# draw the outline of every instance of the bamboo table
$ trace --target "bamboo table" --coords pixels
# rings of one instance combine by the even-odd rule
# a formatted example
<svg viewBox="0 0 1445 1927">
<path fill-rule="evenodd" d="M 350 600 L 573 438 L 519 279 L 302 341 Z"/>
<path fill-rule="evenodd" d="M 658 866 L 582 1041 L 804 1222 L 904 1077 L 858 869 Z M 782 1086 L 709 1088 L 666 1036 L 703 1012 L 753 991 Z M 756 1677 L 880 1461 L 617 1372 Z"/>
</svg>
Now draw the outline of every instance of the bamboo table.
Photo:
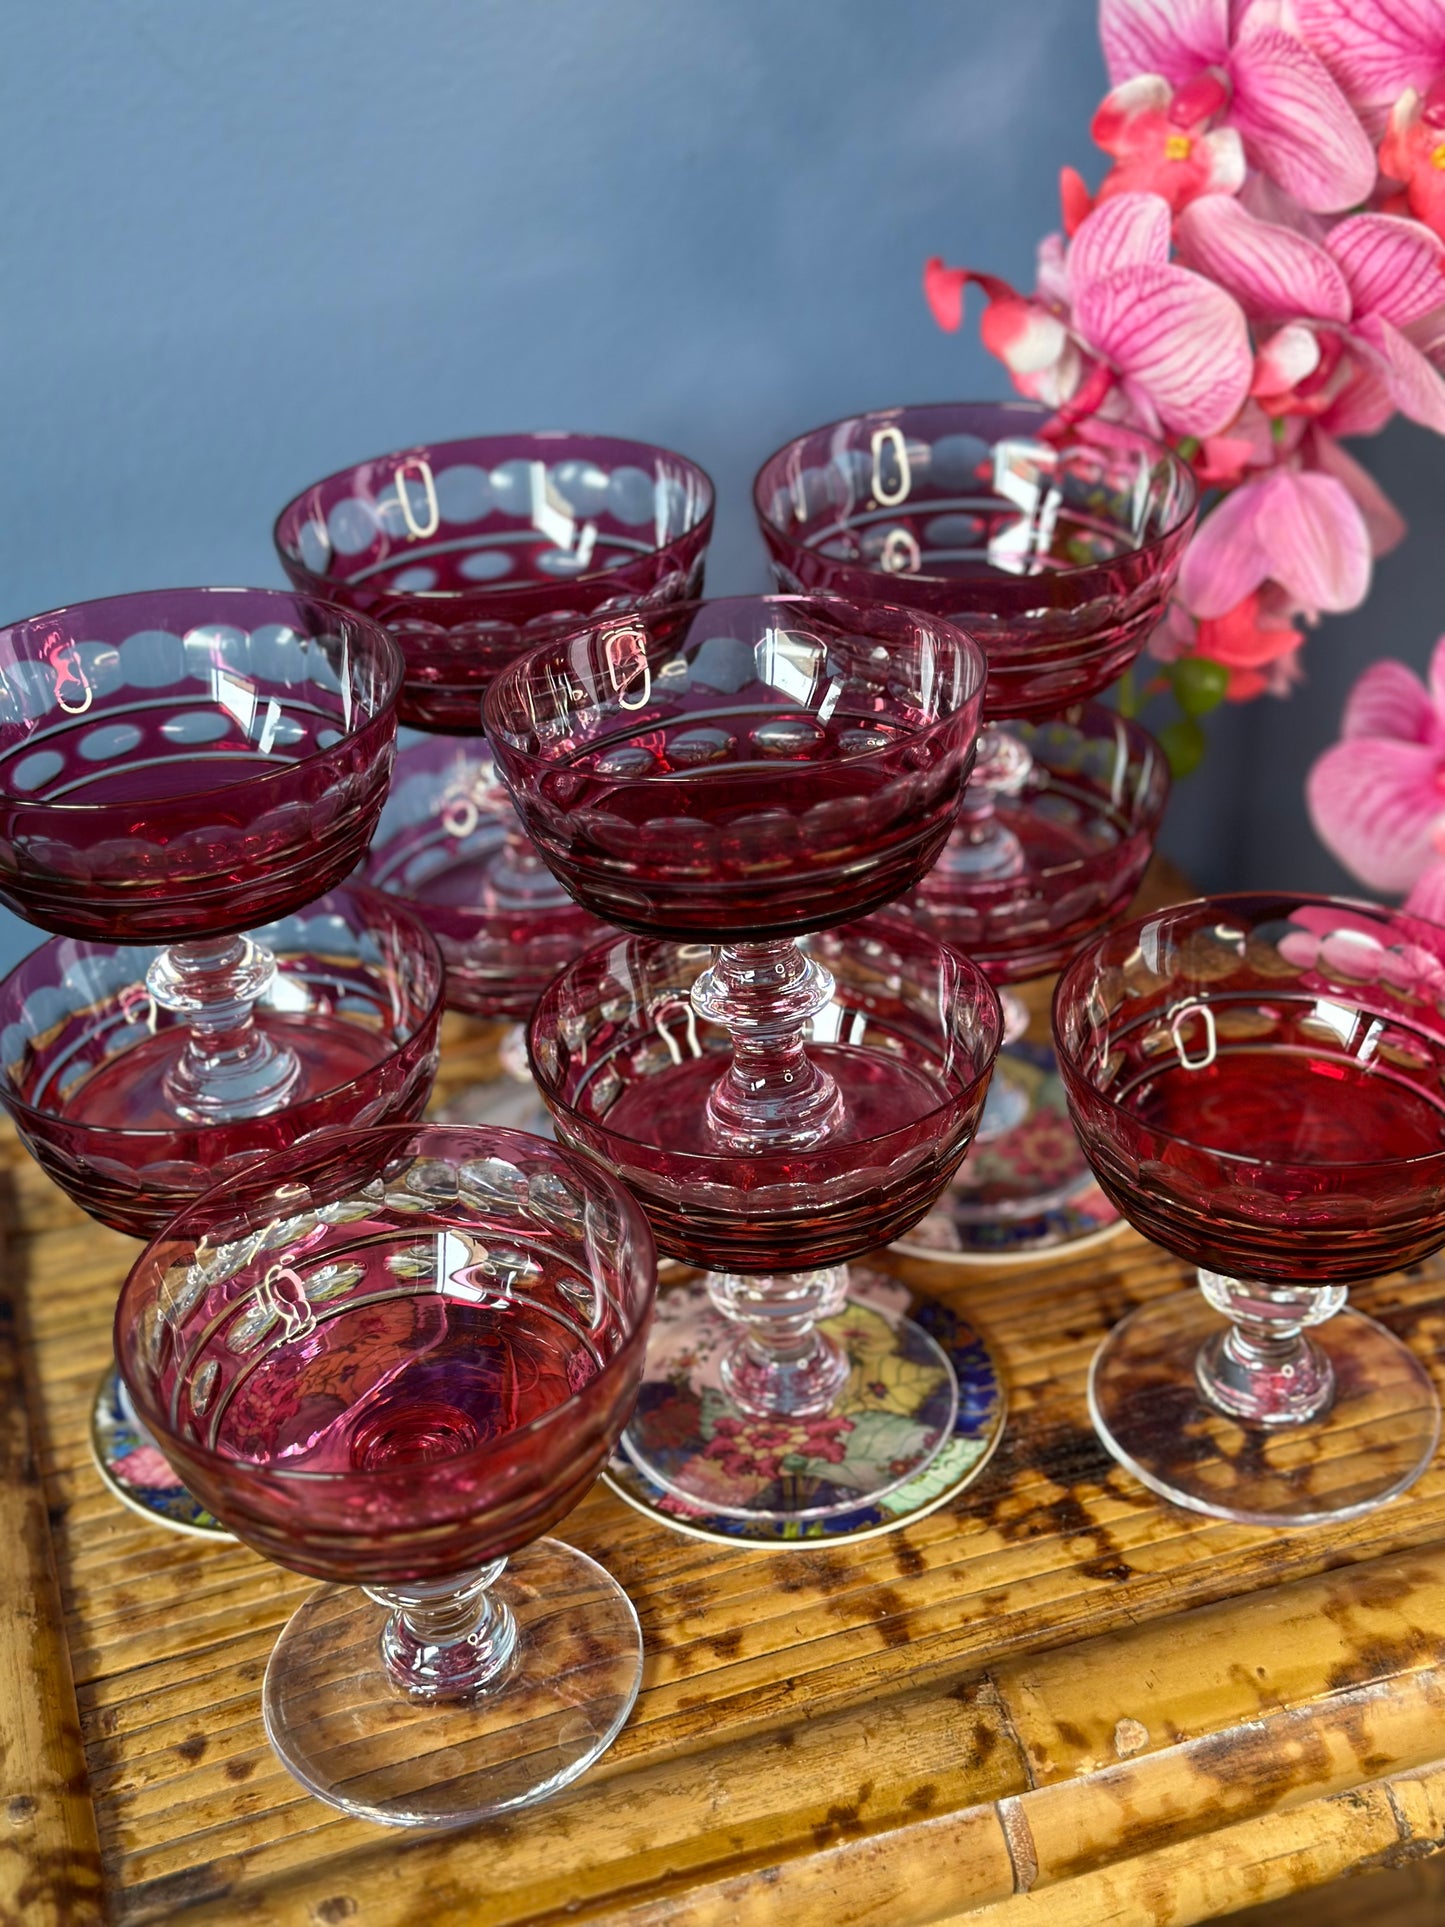
<svg viewBox="0 0 1445 1927">
<path fill-rule="evenodd" d="M 607 1757 L 562 1798 L 456 1835 L 412 1838 L 344 1818 L 305 1795 L 273 1758 L 260 1725 L 259 1683 L 277 1631 L 308 1584 L 240 1548 L 200 1543 L 153 1528 L 108 1497 L 87 1456 L 89 1402 L 108 1355 L 114 1297 L 137 1247 L 83 1219 L 5 1136 L 0 1138 L 5 1240 L 0 1365 L 4 1378 L 0 1656 L 0 1921 L 32 1925 L 170 1920 L 382 1927 L 610 1921 L 640 1927 L 721 1927 L 783 1920 L 789 1926 L 1174 1927 L 1445 1845 L 1445 1464 L 1402 1499 L 1346 1526 L 1289 1533 L 1236 1527 L 1166 1508 L 1130 1481 L 1095 1442 L 1085 1411 L 1085 1370 L 1098 1339 L 1132 1304 L 1190 1284 L 1185 1269 L 1130 1233 L 1071 1263 L 986 1273 L 904 1262 L 901 1274 L 965 1308 L 989 1338 L 1007 1375 L 1012 1412 L 1004 1444 L 977 1484 L 944 1509 L 882 1540 L 782 1553 L 716 1547 L 659 1530 L 598 1486 L 562 1530 L 613 1570 L 637 1604 L 648 1648 L 644 1688 L 632 1719 Z M 1361 1290 L 1356 1298 L 1436 1365 L 1445 1331 L 1445 1262 Z M 476 1075 L 486 1044 L 452 1022 L 443 1088 Z"/>
</svg>

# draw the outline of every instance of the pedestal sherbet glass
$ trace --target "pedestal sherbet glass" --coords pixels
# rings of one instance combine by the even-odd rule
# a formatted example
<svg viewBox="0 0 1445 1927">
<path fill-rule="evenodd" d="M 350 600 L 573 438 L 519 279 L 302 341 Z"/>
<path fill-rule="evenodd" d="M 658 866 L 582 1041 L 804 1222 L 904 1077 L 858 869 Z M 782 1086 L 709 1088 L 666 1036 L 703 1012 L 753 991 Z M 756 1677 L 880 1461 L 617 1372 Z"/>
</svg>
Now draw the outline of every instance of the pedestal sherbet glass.
<svg viewBox="0 0 1445 1927">
<path fill-rule="evenodd" d="M 1411 1351 L 1385 1327 L 1345 1304 L 1349 1285 L 1417 1262 L 1445 1244 L 1445 931 L 1401 913 L 1332 899 L 1259 894 L 1204 900 L 1171 908 L 1099 937 L 1061 976 L 1054 1005 L 1055 1038 L 1077 1132 L 1101 1185 L 1138 1231 L 1198 1267 L 1202 1295 L 1177 1294 L 1140 1306 L 1105 1339 L 1090 1372 L 1090 1402 L 1096 1428 L 1114 1456 L 1151 1488 L 1179 1504 L 1232 1519 L 1285 1525 L 1356 1516 L 1410 1486 L 1435 1451 L 1441 1410 L 1430 1378 Z"/>
<path fill-rule="evenodd" d="M 768 459 L 754 483 L 756 511 L 780 586 L 886 599 L 946 617 L 976 637 L 989 661 L 985 728 L 957 830 L 907 906 L 935 933 L 969 952 L 986 922 L 995 983 L 1018 982 L 1050 966 L 1038 954 L 1038 904 L 1058 890 L 1071 936 L 1079 941 L 1121 906 L 1118 891 L 1087 904 L 1074 893 L 1075 876 L 1062 875 L 1053 783 L 1036 766 L 1030 731 L 1006 720 L 1038 724 L 1097 694 L 1133 662 L 1162 616 L 1194 521 L 1198 490 L 1188 466 L 1160 441 L 1112 423 L 1071 424 L 1033 403 L 946 403 L 877 410 L 802 435 Z M 982 1187 L 996 1195 L 998 1210 L 965 1195 L 928 1234 L 943 1255 L 994 1259 L 1096 1236 L 1095 1215 L 1073 1213 L 1068 1200 L 1089 1182 L 1068 1142 L 1055 1069 L 1046 1047 L 1021 1042 L 1029 1020 L 1023 1002 L 1004 993 L 1009 1050 L 1001 1060 L 980 1138 L 991 1146 Z M 1164 758 L 1136 725 L 1121 763 L 1158 771 L 1134 791 L 1141 829 L 1151 837 L 1165 800 Z M 1110 859 L 1096 848 L 1093 863 L 1107 872 Z M 1121 850 L 1119 885 L 1131 867 Z"/>
<path fill-rule="evenodd" d="M 190 1207 L 146 1250 L 129 1277 L 116 1317 L 117 1357 L 137 1410 L 187 1484 L 250 1546 L 278 1563 L 327 1582 L 288 1621 L 266 1670 L 266 1729 L 284 1765 L 315 1794 L 350 1813 L 395 1825 L 450 1826 L 545 1799 L 596 1760 L 628 1717 L 640 1680 L 640 1629 L 627 1596 L 592 1559 L 542 1535 L 579 1501 L 614 1444 L 636 1395 L 656 1277 L 652 1241 L 642 1214 L 621 1186 L 593 1162 L 518 1132 L 402 1126 L 332 1134 L 325 1164 L 272 1157 Z"/>
<path fill-rule="evenodd" d="M 560 1131 L 594 1143 L 637 1186 L 667 1252 L 715 1267 L 711 1297 L 737 1331 L 724 1373 L 728 1424 L 854 1423 L 839 1407 L 853 1366 L 815 1327 L 842 1304 L 846 1281 L 832 1267 L 919 1216 L 964 1152 L 998 1040 L 997 1002 L 979 974 L 926 937 L 870 932 L 857 954 L 797 938 L 845 922 L 910 887 L 946 838 L 978 722 L 983 663 L 968 639 L 923 615 L 829 598 L 729 598 L 602 624 L 535 652 L 498 678 L 487 698 L 488 725 L 499 768 L 542 855 L 588 910 L 655 941 L 599 947 L 555 980 L 532 1022 L 533 1067 Z M 849 1491 L 753 1495 L 785 1532 L 818 1510 L 855 1508 L 870 1485 L 915 1475 L 947 1436 L 947 1418 L 906 1431 L 895 1453 L 859 1466 Z M 908 1378 L 955 1398 L 949 1363 L 918 1328 L 901 1319 L 876 1352 L 880 1380 Z M 617 1058 L 597 1078 L 599 1025 Z M 675 1466 L 657 1464 L 661 1483 L 679 1483 Z"/>
<path fill-rule="evenodd" d="M 934 921 L 929 888 L 938 867 L 910 899 L 909 910 L 917 924 L 968 953 L 999 989 L 1057 970 L 1089 935 L 1124 913 L 1147 868 L 1169 793 L 1166 759 L 1148 732 L 1100 704 L 1073 705 L 1056 718 L 1000 726 L 1027 754 L 1029 774 L 1019 795 L 998 800 L 998 820 L 1028 848 L 1028 865 L 1006 877 L 979 878 Z M 1106 1236 L 1121 1223 L 1099 1191 L 1070 1124 L 1067 1103 L 1051 1048 L 1023 1038 L 1022 1002 L 1004 993 L 1005 1008 L 1015 1011 L 1013 1031 L 1000 1055 L 973 1151 L 929 1215 L 902 1245 L 908 1252 L 961 1263 L 1023 1259 L 1066 1246 L 1072 1254 L 1090 1237 Z"/>
<path fill-rule="evenodd" d="M 555 969 L 605 934 L 561 889 L 522 833 L 493 772 L 482 730 L 481 699 L 494 674 L 521 653 L 594 617 L 661 605 L 699 594 L 713 514 L 713 484 L 698 466 L 664 448 L 608 437 L 536 432 L 412 446 L 356 465 L 304 490 L 278 518 L 274 539 L 291 580 L 379 620 L 402 646 L 407 665 L 401 719 L 440 736 L 402 742 L 393 791 L 368 860 L 369 881 L 420 906 L 444 947 L 451 1007 L 484 1017 L 524 1020 Z M 526 1113 L 524 1051 L 516 1032 L 502 1046 L 512 1078 L 462 1094 L 452 1111 L 488 1121 L 519 1121 Z"/>
<path fill-rule="evenodd" d="M 149 969 L 148 988 L 157 1005 L 187 1019 L 168 1033 L 172 1057 L 160 1072 L 167 1103 L 178 1121 L 215 1124 L 260 1115 L 302 1096 L 302 1064 L 294 1052 L 250 1017 L 274 976 L 273 960 L 240 932 L 296 911 L 344 879 L 371 838 L 389 779 L 402 660 L 378 626 L 307 596 L 266 590 L 189 589 L 145 592 L 50 612 L 0 629 L 0 901 L 43 929 L 91 943 L 167 945 Z"/>
<path fill-rule="evenodd" d="M 651 1364 L 624 1445 L 629 1457 L 660 1486 L 709 1512 L 796 1527 L 878 1501 L 922 1474 L 952 1433 L 958 1392 L 948 1357 L 935 1338 L 907 1318 L 893 1326 L 849 1296 L 848 1263 L 906 1231 L 930 1208 L 966 1153 L 981 1112 L 1002 1023 L 995 994 L 973 964 L 904 923 L 879 916 L 805 938 L 800 948 L 831 986 L 800 1036 L 798 1055 L 840 1095 L 839 1119 L 825 1135 L 801 1146 L 722 1144 L 712 1124 L 714 1094 L 737 1077 L 743 1055 L 723 1022 L 697 1018 L 695 986 L 710 954 L 700 947 L 620 935 L 571 964 L 544 993 L 530 1031 L 534 1070 L 562 1143 L 592 1152 L 616 1171 L 643 1206 L 662 1252 L 705 1271 L 712 1310 L 724 1319 L 714 1388 L 706 1371 L 680 1371 L 670 1351 Z M 795 1437 L 804 1463 L 759 1487 L 748 1447 Z M 840 1333 L 818 1327 L 844 1314 Z"/>
<path fill-rule="evenodd" d="M 163 1083 L 184 1020 L 158 1006 L 146 983 L 154 949 L 54 938 L 26 957 L 0 984 L 0 1098 L 37 1163 L 81 1208 L 116 1230 L 147 1239 L 198 1195 L 239 1172 L 251 1158 L 291 1147 L 296 1158 L 319 1130 L 417 1120 L 427 1104 L 437 1061 L 444 965 L 434 940 L 414 912 L 373 890 L 355 884 L 334 889 L 306 907 L 249 934 L 275 961 L 275 975 L 255 1006 L 255 1027 L 301 1061 L 301 1094 L 280 1110 L 226 1122 L 195 1124 L 174 1117 Z"/>
</svg>

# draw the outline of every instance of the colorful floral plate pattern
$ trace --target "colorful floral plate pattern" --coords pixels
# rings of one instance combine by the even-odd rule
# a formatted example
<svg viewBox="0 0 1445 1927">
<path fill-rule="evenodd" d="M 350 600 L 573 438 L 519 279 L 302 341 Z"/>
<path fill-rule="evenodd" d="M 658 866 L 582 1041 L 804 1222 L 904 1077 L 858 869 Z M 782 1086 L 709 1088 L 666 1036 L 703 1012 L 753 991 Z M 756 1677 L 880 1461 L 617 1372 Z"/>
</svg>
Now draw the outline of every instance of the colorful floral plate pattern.
<svg viewBox="0 0 1445 1927">
<path fill-rule="evenodd" d="M 230 1541 L 233 1535 L 185 1489 L 149 1435 L 140 1428 L 124 1400 L 118 1372 L 112 1365 L 101 1382 L 92 1411 L 91 1449 L 100 1476 L 113 1495 L 130 1509 L 155 1524 L 203 1538 Z"/>
<path fill-rule="evenodd" d="M 930 1213 L 892 1248 L 906 1254 L 958 1265 L 992 1265 L 1033 1260 L 1043 1256 L 1071 1257 L 1122 1230 L 1123 1220 L 1095 1182 L 1075 1137 L 1052 1047 L 1023 1041 L 1008 1045 L 998 1058 L 995 1075 L 1025 1107 L 1020 1122 L 991 1141 L 974 1144 L 953 1182 Z"/>
<path fill-rule="evenodd" d="M 632 1426 L 603 1474 L 610 1487 L 639 1510 L 687 1534 L 721 1543 L 779 1547 L 866 1538 L 892 1531 L 940 1507 L 971 1483 L 986 1463 L 1002 1433 L 1006 1401 L 1000 1374 L 977 1331 L 941 1303 L 913 1297 L 905 1285 L 883 1273 L 858 1265 L 850 1267 L 850 1298 L 842 1313 L 820 1326 L 844 1343 L 855 1370 L 834 1414 L 808 1420 L 751 1419 L 731 1405 L 718 1382 L 717 1363 L 729 1329 L 697 1281 L 670 1289 L 659 1297 L 649 1362 L 649 1379 Z M 652 1462 L 710 1492 L 711 1504 L 680 1496 L 651 1475 L 625 1447 L 634 1433 Z M 850 1470 L 874 1483 L 880 1463 L 898 1466 L 899 1483 L 863 1504 L 846 1504 Z M 952 1365 L 958 1386 L 957 1400 L 935 1360 L 940 1354 Z M 780 1519 L 769 1515 L 772 1507 L 814 1511 L 813 1516 Z M 910 1462 L 921 1462 L 923 1470 L 909 1477 Z"/>
</svg>

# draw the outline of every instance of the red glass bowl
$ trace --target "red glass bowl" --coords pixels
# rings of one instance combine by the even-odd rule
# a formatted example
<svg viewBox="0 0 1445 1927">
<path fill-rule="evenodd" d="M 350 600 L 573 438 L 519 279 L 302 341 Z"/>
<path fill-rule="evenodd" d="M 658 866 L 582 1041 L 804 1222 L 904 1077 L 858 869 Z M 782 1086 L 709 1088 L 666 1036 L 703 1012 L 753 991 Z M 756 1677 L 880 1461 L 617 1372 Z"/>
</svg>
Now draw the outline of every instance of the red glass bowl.
<svg viewBox="0 0 1445 1927">
<path fill-rule="evenodd" d="M 1259 894 L 1201 900 L 1164 910 L 1105 934 L 1077 956 L 1060 979 L 1054 1001 L 1055 1040 L 1073 1121 L 1100 1185 L 1135 1227 L 1163 1247 L 1211 1272 L 1273 1284 L 1341 1285 L 1413 1264 L 1445 1244 L 1445 930 L 1398 912 L 1327 898 Z"/>
<path fill-rule="evenodd" d="M 306 596 L 272 590 L 202 588 L 152 591 L 71 606 L 0 629 L 0 902 L 31 922 L 60 935 L 124 944 L 165 943 L 244 930 L 297 910 L 346 878 L 369 842 L 388 784 L 402 666 L 399 652 L 379 626 Z"/>
<path fill-rule="evenodd" d="M 598 616 L 664 604 L 699 594 L 713 518 L 714 486 L 701 467 L 670 451 L 634 441 L 557 432 L 490 436 L 416 445 L 362 462 L 309 486 L 280 513 L 273 537 L 291 582 L 381 622 L 402 646 L 407 666 L 400 713 L 405 723 L 444 731 L 481 733 L 481 693 L 500 668 L 540 642 Z"/>
<path fill-rule="evenodd" d="M 1113 423 L 1065 428 L 1050 411 L 1029 403 L 952 403 L 876 410 L 812 430 L 766 460 L 754 482 L 754 505 L 778 584 L 784 590 L 842 594 L 863 602 L 876 595 L 956 623 L 977 639 L 989 660 L 985 719 L 1046 716 L 1103 690 L 1136 658 L 1162 615 L 1196 516 L 1197 486 L 1188 466 L 1164 444 Z"/>
<path fill-rule="evenodd" d="M 424 734 L 399 745 L 391 789 L 365 863 L 368 881 L 414 907 L 440 944 L 446 964 L 446 1000 L 449 1007 L 489 1018 L 525 1020 L 552 976 L 606 933 L 605 927 L 560 891 L 550 873 L 516 834 L 516 818 L 494 774 L 487 744 L 472 738 Z"/>
<path fill-rule="evenodd" d="M 792 935 L 861 915 L 904 893 L 933 862 L 950 830 L 974 752 L 986 670 L 980 652 L 961 632 L 916 611 L 808 597 L 740 597 L 685 605 L 604 623 L 538 649 L 499 676 L 485 699 L 488 732 L 499 772 L 538 851 L 569 892 L 596 917 L 626 929 L 679 941 L 740 942 Z"/>
<path fill-rule="evenodd" d="M 1006 729 L 1029 750 L 1033 767 L 1021 793 L 996 798 L 995 817 L 1023 851 L 1024 867 L 1018 875 L 997 878 L 950 870 L 951 845 L 908 900 L 907 913 L 934 935 L 966 952 L 997 983 L 1019 982 L 1057 970 L 1089 935 L 1124 913 L 1148 865 L 1170 792 L 1167 759 L 1148 731 L 1099 704 L 1073 706 L 1057 718 L 1038 723 L 1011 722 Z"/>
<path fill-rule="evenodd" d="M 695 1018 L 689 999 L 690 987 L 710 958 L 697 947 L 622 937 L 590 951 L 553 982 L 537 1007 L 528 1035 L 533 1074 L 554 1116 L 558 1140 L 599 1157 L 622 1178 L 643 1205 L 662 1251 L 689 1264 L 724 1272 L 801 1271 L 845 1262 L 898 1237 L 927 1212 L 968 1150 L 1003 1028 L 997 996 L 974 965 L 910 927 L 879 917 L 811 937 L 806 946 L 834 974 L 834 999 L 814 1021 L 808 1052 L 840 1081 L 847 1119 L 834 1138 L 809 1151 L 734 1156 L 707 1149 L 707 1091 L 730 1063 L 731 1042 L 723 1029 Z M 614 1122 L 624 1108 L 632 1118 L 625 1133 Z"/>
<path fill-rule="evenodd" d="M 399 1125 L 327 1134 L 322 1159 L 279 1153 L 193 1203 L 145 1250 L 125 1283 L 115 1321 L 116 1358 L 138 1414 L 190 1490 L 245 1542 L 281 1565 L 328 1580 L 376 1585 L 455 1579 L 536 1539 L 579 1501 L 617 1440 L 636 1396 L 656 1275 L 652 1237 L 632 1198 L 598 1165 L 538 1139 L 505 1130 Z M 513 1424 L 539 1386 L 521 1383 L 517 1332 L 549 1332 L 587 1365 L 573 1392 L 529 1422 Z M 500 1362 L 500 1383 L 477 1384 L 492 1360 Z"/>
<path fill-rule="evenodd" d="M 156 1006 L 145 986 L 152 951 L 55 938 L 40 946 L 0 983 L 0 1098 L 37 1163 L 76 1203 L 100 1221 L 135 1237 L 149 1237 L 212 1185 L 233 1178 L 252 1158 L 286 1149 L 302 1174 L 319 1131 L 418 1119 L 428 1099 L 436 1067 L 443 984 L 443 960 L 419 918 L 374 891 L 353 885 L 332 891 L 305 909 L 255 933 L 276 954 L 277 976 L 254 1014 L 259 1027 L 296 1050 L 302 1065 L 302 1095 L 274 1113 L 225 1124 L 186 1124 L 175 1120 L 160 1081 L 188 1035 L 186 1024 Z"/>
</svg>

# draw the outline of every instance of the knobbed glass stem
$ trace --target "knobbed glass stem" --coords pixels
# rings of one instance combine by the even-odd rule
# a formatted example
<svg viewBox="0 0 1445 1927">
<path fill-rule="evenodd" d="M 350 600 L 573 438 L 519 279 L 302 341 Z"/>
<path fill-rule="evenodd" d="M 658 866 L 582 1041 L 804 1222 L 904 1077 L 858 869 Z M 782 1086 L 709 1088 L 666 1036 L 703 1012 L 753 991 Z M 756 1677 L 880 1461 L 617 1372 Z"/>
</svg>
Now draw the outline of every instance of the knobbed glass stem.
<svg viewBox="0 0 1445 1927">
<path fill-rule="evenodd" d="M 698 1015 L 729 1030 L 733 1046 L 732 1063 L 708 1096 L 708 1120 L 718 1148 L 729 1153 L 776 1153 L 811 1149 L 830 1137 L 843 1117 L 843 1098 L 833 1077 L 809 1058 L 804 1045 L 812 1020 L 833 1001 L 834 981 L 831 973 L 790 938 L 765 942 L 722 946 L 714 963 L 692 984 L 691 1001 Z"/>
<path fill-rule="evenodd" d="M 1346 1287 L 1271 1286 L 1242 1280 L 1199 1268 L 1200 1287 L 1209 1304 L 1231 1321 L 1226 1330 L 1200 1348 L 1194 1368 L 1199 1389 L 1209 1403 L 1227 1415 L 1268 1428 L 1303 1424 L 1327 1412 L 1335 1397 L 1335 1372 L 1325 1352 L 1309 1338 L 1307 1327 L 1323 1324 L 1343 1308 L 1347 1295 Z"/>
<path fill-rule="evenodd" d="M 759 1417 L 807 1417 L 830 1411 L 851 1370 L 843 1348 L 816 1328 L 816 1321 L 840 1312 L 846 1298 L 847 1272 L 843 1265 L 803 1273 L 746 1275 L 713 1273 L 706 1281 L 713 1304 L 741 1328 L 721 1359 L 720 1374 L 725 1390 L 741 1410 Z"/>
<path fill-rule="evenodd" d="M 180 1118 L 196 1123 L 223 1123 L 263 1115 L 285 1106 L 300 1085 L 301 1067 L 293 1051 L 256 1026 L 253 1007 L 273 981 L 277 968 L 271 951 L 245 935 L 230 935 L 173 944 L 161 952 L 147 971 L 147 988 L 158 1005 L 188 1021 L 190 1033 L 182 1054 L 164 1079 L 166 1094 Z"/>
<path fill-rule="evenodd" d="M 1027 861 L 1018 836 L 997 817 L 998 799 L 1018 795 L 1028 783 L 1035 761 L 1026 744 L 1000 727 L 987 724 L 978 736 L 975 762 L 963 794 L 957 826 L 947 842 L 937 868 L 947 875 L 984 881 L 1004 880 L 1021 874 Z"/>
<path fill-rule="evenodd" d="M 365 1589 L 370 1598 L 391 1610 L 381 1636 L 381 1655 L 389 1678 L 412 1698 L 428 1701 L 464 1700 L 505 1678 L 517 1648 L 518 1628 L 510 1608 L 489 1591 L 505 1570 L 506 1559 L 499 1559 L 458 1580 Z"/>
</svg>

